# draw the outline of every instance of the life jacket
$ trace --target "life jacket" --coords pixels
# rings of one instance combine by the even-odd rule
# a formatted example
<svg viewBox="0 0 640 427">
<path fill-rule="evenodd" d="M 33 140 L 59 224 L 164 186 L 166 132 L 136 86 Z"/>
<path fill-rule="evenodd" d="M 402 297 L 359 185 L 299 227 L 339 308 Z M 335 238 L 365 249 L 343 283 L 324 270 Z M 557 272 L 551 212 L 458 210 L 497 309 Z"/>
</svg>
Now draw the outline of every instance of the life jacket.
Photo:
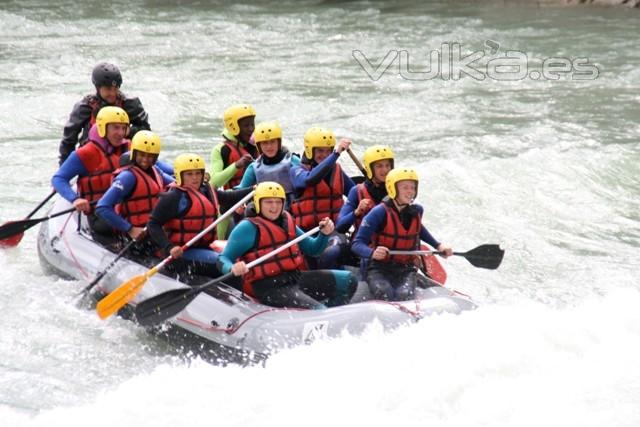
<svg viewBox="0 0 640 427">
<path fill-rule="evenodd" d="M 293 186 L 289 173 L 292 165 L 291 161 L 292 157 L 292 152 L 287 152 L 279 163 L 271 164 L 265 164 L 264 161 L 263 155 L 259 156 L 253 166 L 256 178 L 256 182 L 259 183 L 267 181 L 272 181 L 281 184 L 284 189 L 286 194 L 289 194 L 293 192 Z"/>
<path fill-rule="evenodd" d="M 230 152 L 225 167 L 239 160 L 246 154 L 252 155 L 240 143 L 236 143 L 225 139 L 224 145 L 229 148 Z M 231 189 L 240 183 L 242 179 L 246 167 L 236 170 L 236 172 L 230 180 L 224 185 L 223 189 Z"/>
<path fill-rule="evenodd" d="M 212 224 L 217 216 L 218 202 L 215 190 L 211 192 L 212 200 L 200 192 L 187 187 L 181 187 L 171 183 L 170 187 L 186 193 L 190 200 L 190 206 L 186 213 L 180 217 L 171 219 L 164 224 L 164 228 L 167 233 L 169 239 L 175 246 L 183 246 L 194 237 L 207 227 Z M 208 247 L 210 243 L 217 239 L 215 229 L 201 238 L 191 247 Z"/>
<path fill-rule="evenodd" d="M 249 263 L 291 241 L 296 238 L 296 227 L 292 216 L 288 212 L 283 212 L 286 229 L 260 216 L 245 218 L 256 226 L 256 243 L 253 248 L 239 258 L 239 260 Z M 244 277 L 243 288 L 244 292 L 251 296 L 255 296 L 252 284 L 256 281 L 270 277 L 274 277 L 286 272 L 301 270 L 304 264 L 304 259 L 298 245 L 296 244 L 254 267 Z"/>
<path fill-rule="evenodd" d="M 296 225 L 305 230 L 309 230 L 318 225 L 319 221 L 326 217 L 330 218 L 335 222 L 344 203 L 343 197 L 344 189 L 343 173 L 340 165 L 336 163 L 333 168 L 333 172 L 328 185 L 324 178 L 319 181 L 316 185 L 307 187 L 299 197 L 295 199 L 290 208 L 295 218 Z"/>
<path fill-rule="evenodd" d="M 136 184 L 132 192 L 128 198 L 115 206 L 116 212 L 128 221 L 133 227 L 145 227 L 149 219 L 150 213 L 157 203 L 164 186 L 162 175 L 153 165 L 151 169 L 151 175 L 135 165 L 128 165 L 115 171 L 113 175 L 115 177 L 121 172 L 128 170 L 133 174 L 136 180 Z"/>
<path fill-rule="evenodd" d="M 92 94 L 87 96 L 86 99 L 87 104 L 91 107 L 91 112 L 89 124 L 89 128 L 95 124 L 97 115 L 100 109 L 105 106 L 111 106 L 102 100 L 96 95 Z M 124 103 L 124 99 L 123 94 L 119 92 L 116 96 L 116 102 L 112 106 L 123 108 Z"/>
<path fill-rule="evenodd" d="M 109 189 L 113 173 L 119 165 L 119 160 L 122 153 L 128 151 L 128 141 L 115 148 L 112 153 L 108 154 L 104 148 L 95 141 L 91 140 L 76 151 L 77 155 L 87 171 L 88 175 L 78 177 L 77 186 L 80 197 L 86 199 L 90 202 L 99 200 L 105 192 Z M 93 206 L 90 211 L 93 213 Z"/>
<path fill-rule="evenodd" d="M 357 203 L 356 208 L 363 199 L 369 199 L 374 200 L 370 194 L 364 183 L 356 184 L 357 199 Z M 356 218 L 354 214 L 355 219 L 353 237 L 356 234 L 358 229 L 362 222 L 364 215 Z"/>
<path fill-rule="evenodd" d="M 412 217 L 410 225 L 408 229 L 404 228 L 397 209 L 388 205 L 387 203 L 383 202 L 386 215 L 384 228 L 373 236 L 371 247 L 384 246 L 391 250 L 417 250 L 420 246 L 421 215 L 417 214 Z M 400 264 L 414 264 L 415 256 L 411 255 L 391 255 L 381 262 L 390 262 Z"/>
</svg>

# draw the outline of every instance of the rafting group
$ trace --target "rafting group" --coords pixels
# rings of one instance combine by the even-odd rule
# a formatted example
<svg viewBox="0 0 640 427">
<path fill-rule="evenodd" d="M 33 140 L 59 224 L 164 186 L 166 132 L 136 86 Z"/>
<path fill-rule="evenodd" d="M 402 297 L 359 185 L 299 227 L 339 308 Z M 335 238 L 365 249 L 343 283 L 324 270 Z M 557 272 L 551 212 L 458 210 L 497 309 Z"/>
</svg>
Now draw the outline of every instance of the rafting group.
<svg viewBox="0 0 640 427">
<path fill-rule="evenodd" d="M 274 120 L 255 123 L 256 111 L 250 104 L 236 104 L 224 110 L 222 140 L 213 147 L 208 169 L 202 156 L 195 153 L 180 153 L 171 164 L 158 158 L 162 148 L 161 138 L 149 128 L 148 116 L 138 98 L 127 97 L 120 91 L 122 76 L 116 65 L 102 62 L 93 69 L 92 80 L 96 90 L 74 106 L 60 144 L 60 166 L 51 179 L 55 192 L 87 217 L 93 239 L 106 247 L 126 248 L 134 255 L 170 259 L 173 272 L 211 277 L 232 276 L 228 283 L 268 306 L 316 309 L 347 304 L 356 290 L 359 279 L 366 281 L 373 299 L 392 301 L 413 300 L 417 288 L 439 285 L 430 278 L 421 251 L 425 242 L 444 258 L 454 254 L 450 246 L 437 240 L 422 223 L 423 208 L 417 203 L 419 176 L 415 169 L 397 165 L 391 147 L 379 144 L 366 148 L 361 162 L 351 153 L 349 138 L 338 139 L 330 129 L 313 126 L 305 132 L 301 156 L 282 145 L 282 127 Z M 338 159 L 347 151 L 365 177 L 350 177 L 342 168 Z M 302 235 L 306 237 L 284 250 L 276 250 Z"/>
</svg>

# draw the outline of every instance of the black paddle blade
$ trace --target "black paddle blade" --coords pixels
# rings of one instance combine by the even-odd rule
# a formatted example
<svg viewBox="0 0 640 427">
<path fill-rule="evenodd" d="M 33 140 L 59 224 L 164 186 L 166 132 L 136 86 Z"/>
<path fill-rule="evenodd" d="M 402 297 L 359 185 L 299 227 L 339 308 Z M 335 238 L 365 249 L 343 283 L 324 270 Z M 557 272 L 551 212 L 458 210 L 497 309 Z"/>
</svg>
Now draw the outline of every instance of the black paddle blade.
<svg viewBox="0 0 640 427">
<path fill-rule="evenodd" d="M 464 257 L 473 265 L 480 268 L 491 269 L 497 269 L 501 263 L 504 256 L 504 250 L 500 248 L 500 246 L 496 244 L 483 244 L 465 253 L 455 253 Z"/>
<path fill-rule="evenodd" d="M 0 240 L 6 239 L 17 234 L 22 233 L 37 224 L 43 220 L 41 219 L 27 219 L 25 220 L 13 221 L 3 224 L 0 228 Z"/>
<path fill-rule="evenodd" d="M 186 307 L 201 291 L 193 288 L 182 288 L 168 291 L 138 303 L 135 308 L 135 315 L 138 323 L 143 326 L 149 326 L 160 323 L 176 315 Z"/>
<path fill-rule="evenodd" d="M 363 176 L 352 176 L 349 178 L 351 178 L 354 183 L 354 184 L 358 184 L 362 183 L 366 181 L 366 178 Z"/>
</svg>

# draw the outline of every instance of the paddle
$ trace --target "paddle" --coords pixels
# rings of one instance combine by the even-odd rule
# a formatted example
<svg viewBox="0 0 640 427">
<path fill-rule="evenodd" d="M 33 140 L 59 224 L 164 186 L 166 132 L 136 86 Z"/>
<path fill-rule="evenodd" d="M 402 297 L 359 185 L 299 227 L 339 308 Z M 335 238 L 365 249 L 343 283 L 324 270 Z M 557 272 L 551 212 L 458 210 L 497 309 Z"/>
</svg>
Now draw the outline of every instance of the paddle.
<svg viewBox="0 0 640 427">
<path fill-rule="evenodd" d="M 106 274 L 125 254 L 133 245 L 137 240 L 132 240 L 125 245 L 111 262 L 103 271 L 99 272 L 91 283 L 90 283 L 75 296 L 84 298 L 88 293 Z"/>
<path fill-rule="evenodd" d="M 484 244 L 466 252 L 453 252 L 453 255 L 461 256 L 465 258 L 473 265 L 480 268 L 491 269 L 497 269 L 501 263 L 504 255 L 504 251 L 498 244 Z M 435 254 L 442 255 L 443 251 L 413 250 L 390 250 L 389 255 L 430 255 Z"/>
<path fill-rule="evenodd" d="M 113 314 L 133 299 L 142 288 L 149 278 L 154 275 L 168 263 L 174 259 L 172 256 L 168 256 L 162 261 L 146 272 L 140 275 L 134 277 L 123 283 L 99 302 L 96 307 L 97 314 L 101 319 L 105 319 Z M 184 252 L 199 240 L 221 222 L 231 215 L 254 195 L 253 190 L 244 197 L 207 227 L 181 247 Z"/>
<path fill-rule="evenodd" d="M 203 291 L 208 287 L 233 277 L 233 273 L 231 272 L 195 287 L 181 288 L 168 291 L 155 296 L 139 303 L 135 308 L 135 313 L 138 323 L 143 326 L 147 326 L 159 323 L 176 315 L 188 305 Z M 247 264 L 247 268 L 251 268 L 274 256 L 319 231 L 320 227 L 318 226 L 280 247 Z"/>
<path fill-rule="evenodd" d="M 347 150 L 346 150 L 348 154 L 351 158 L 354 163 L 363 175 L 365 177 L 367 176 L 366 172 L 362 164 L 353 152 L 352 152 L 351 148 L 347 148 Z"/>
<path fill-rule="evenodd" d="M 48 216 L 39 218 L 31 219 L 27 219 L 18 221 L 10 222 L 0 226 L 0 240 L 2 240 L 15 235 L 23 232 L 39 223 L 43 222 L 56 217 L 70 213 L 76 211 L 76 207 L 73 207 L 68 209 L 48 215 Z M 95 201 L 90 204 L 94 204 L 98 201 Z"/>
<path fill-rule="evenodd" d="M 0 247 L 13 247 L 18 245 L 22 239 L 23 235 L 23 232 L 18 232 L 8 237 L 1 239 L 0 242 Z M 55 188 L 51 193 L 32 210 L 25 218 L 25 221 L 29 219 L 39 210 L 56 194 Z M 0 230 L 7 225 L 16 222 L 9 222 L 0 226 Z"/>
</svg>

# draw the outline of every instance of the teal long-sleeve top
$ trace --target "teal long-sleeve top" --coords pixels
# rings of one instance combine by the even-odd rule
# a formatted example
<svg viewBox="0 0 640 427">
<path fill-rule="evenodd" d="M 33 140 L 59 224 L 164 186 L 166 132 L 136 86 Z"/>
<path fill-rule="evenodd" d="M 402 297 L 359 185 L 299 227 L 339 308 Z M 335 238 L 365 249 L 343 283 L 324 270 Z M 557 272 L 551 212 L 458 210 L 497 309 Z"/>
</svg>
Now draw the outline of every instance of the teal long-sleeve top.
<svg viewBox="0 0 640 427">
<path fill-rule="evenodd" d="M 243 220 L 232 231 L 225 248 L 218 259 L 218 269 L 224 274 L 230 272 L 233 265 L 239 257 L 253 249 L 257 239 L 257 226 L 248 220 Z M 318 233 L 317 237 L 308 237 L 297 244 L 305 255 L 314 256 L 319 256 L 326 247 L 328 243 L 328 236 L 322 233 Z M 296 225 L 296 236 L 301 236 L 305 232 Z"/>
</svg>

